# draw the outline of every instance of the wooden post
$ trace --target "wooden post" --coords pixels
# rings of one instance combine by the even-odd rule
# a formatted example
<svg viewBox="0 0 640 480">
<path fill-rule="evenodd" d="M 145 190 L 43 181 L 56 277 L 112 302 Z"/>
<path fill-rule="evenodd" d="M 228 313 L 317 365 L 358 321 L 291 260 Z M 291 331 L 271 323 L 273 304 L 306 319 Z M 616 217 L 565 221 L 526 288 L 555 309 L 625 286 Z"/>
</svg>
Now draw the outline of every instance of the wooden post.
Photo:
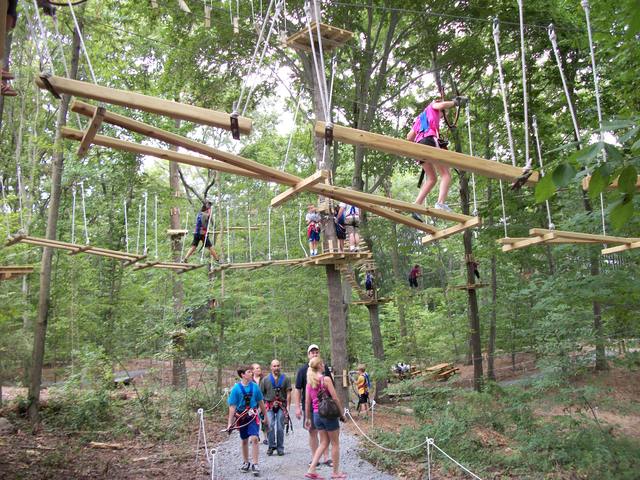
<svg viewBox="0 0 640 480">
<path fill-rule="evenodd" d="M 89 125 L 86 130 L 80 143 L 77 153 L 78 158 L 82 158 L 86 153 L 90 147 L 93 141 L 103 122 L 106 111 L 105 107 L 97 107 Z"/>
</svg>

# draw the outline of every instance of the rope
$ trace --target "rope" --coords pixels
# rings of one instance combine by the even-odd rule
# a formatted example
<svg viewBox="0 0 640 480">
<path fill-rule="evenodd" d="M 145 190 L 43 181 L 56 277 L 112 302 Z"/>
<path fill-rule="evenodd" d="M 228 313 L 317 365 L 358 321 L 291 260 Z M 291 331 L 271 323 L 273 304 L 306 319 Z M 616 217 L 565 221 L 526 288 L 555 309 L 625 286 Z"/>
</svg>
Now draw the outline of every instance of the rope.
<svg viewBox="0 0 640 480">
<path fill-rule="evenodd" d="M 285 251 L 286 253 L 286 258 L 288 261 L 289 257 L 289 252 L 288 248 L 287 235 L 286 222 L 284 212 L 282 215 L 283 226 L 284 236 Z"/>
<path fill-rule="evenodd" d="M 128 226 L 127 209 L 127 205 L 126 200 L 124 200 L 123 205 L 124 216 L 125 230 L 125 238 L 126 252 L 129 253 L 129 241 Z"/>
<path fill-rule="evenodd" d="M 76 17 L 74 9 L 71 0 L 67 0 L 68 5 L 70 9 L 74 23 L 80 42 L 85 58 L 87 62 L 93 83 L 97 84 L 96 78 L 90 58 L 84 41 L 83 35 Z"/>
<path fill-rule="evenodd" d="M 562 82 L 564 91 L 571 117 L 578 146 L 580 149 L 580 135 L 577 118 L 571 98 L 566 78 L 562 64 L 557 43 L 557 38 L 554 25 L 550 24 L 547 29 L 548 35 L 552 45 L 552 47 Z"/>
<path fill-rule="evenodd" d="M 525 165 L 524 170 L 527 171 L 531 170 L 531 161 L 529 149 L 529 139 L 528 116 L 528 97 L 526 71 L 526 52 L 524 40 L 524 30 L 523 7 L 523 0 L 518 0 L 519 13 L 520 29 L 521 58 L 522 70 L 523 97 L 524 115 L 524 129 L 525 151 Z"/>
<path fill-rule="evenodd" d="M 293 127 L 289 137 L 284 159 L 282 164 L 279 170 L 284 170 L 288 161 L 289 153 L 295 131 L 295 127 L 297 118 L 301 103 L 302 97 L 302 86 L 301 86 L 298 93 L 298 99 L 297 101 L 293 119 Z"/>
<path fill-rule="evenodd" d="M 311 13 L 311 8 L 314 8 L 319 15 L 316 4 L 312 6 L 310 2 L 306 2 L 305 5 L 306 21 L 312 53 L 313 62 L 316 75 L 316 80 L 318 83 L 318 92 L 320 96 L 321 104 L 323 112 L 323 117 L 329 124 L 330 122 L 328 105 L 325 94 L 326 80 L 326 76 L 320 74 L 320 64 L 317 56 L 312 32 L 310 19 Z M 318 37 L 320 37 L 319 24 L 319 18 L 315 18 L 318 25 Z M 322 60 L 322 71 L 324 75 L 324 63 Z M 321 48 L 321 44 L 318 44 L 319 48 Z"/>
<path fill-rule="evenodd" d="M 144 245 L 143 254 L 147 256 L 147 217 L 148 195 L 146 191 L 144 193 Z"/>
<path fill-rule="evenodd" d="M 2 216 L 4 216 L 5 220 L 5 224 L 7 231 L 7 238 L 11 238 L 11 232 L 9 220 L 9 216 L 11 209 L 8 203 L 6 196 L 5 188 L 1 175 L 0 177 L 0 189 L 2 190 L 3 204 L 3 209 L 6 210 L 6 214 Z"/>
<path fill-rule="evenodd" d="M 137 228 L 136 243 L 136 255 L 140 254 L 139 253 L 140 235 L 141 231 L 142 211 L 142 204 L 139 204 L 138 224 Z"/>
<path fill-rule="evenodd" d="M 268 260 L 271 260 L 271 207 L 270 205 L 267 209 L 268 223 Z"/>
<path fill-rule="evenodd" d="M 208 464 L 211 469 L 211 474 L 210 476 L 211 480 L 215 480 L 215 458 L 217 454 L 217 449 L 213 448 L 210 451 L 207 443 L 206 426 L 204 420 L 204 411 L 201 407 L 197 410 L 197 414 L 199 418 L 199 428 L 197 444 L 196 451 L 196 456 L 195 461 L 197 464 L 199 456 L 201 439 L 204 447 L 205 453 L 205 458 Z"/>
<path fill-rule="evenodd" d="M 504 115 L 511 155 L 512 165 L 516 167 L 515 150 L 511 129 L 510 117 L 508 107 L 507 94 L 502 67 L 501 56 L 500 57 L 499 45 L 500 27 L 498 18 L 495 18 L 493 25 L 493 34 L 500 84 L 504 109 Z"/>
<path fill-rule="evenodd" d="M 45 72 L 47 73 L 55 74 L 55 71 L 51 54 L 47 44 L 45 32 L 46 32 L 39 12 L 36 0 L 33 0 L 33 4 L 35 11 L 35 15 L 41 35 L 42 39 L 42 49 L 43 50 L 38 49 L 38 42 L 36 39 L 36 48 L 38 51 L 40 57 L 42 61 L 42 50 L 46 54 L 45 64 L 46 66 L 47 60 L 51 71 Z M 27 23 L 30 24 L 29 16 L 25 15 L 27 18 Z"/>
<path fill-rule="evenodd" d="M 256 43 L 252 57 L 247 77 L 246 78 L 250 76 L 253 70 L 257 53 L 261 42 L 264 36 L 264 32 L 266 27 L 266 22 L 263 22 L 259 36 L 258 40 Z M 244 94 L 246 87 L 246 83 L 243 79 L 240 95 L 236 106 L 241 107 Z M 274 3 L 274 0 L 271 0 L 269 5 L 267 11 L 266 15 L 268 16 Z M 233 24 L 233 18 L 231 2 L 229 2 L 230 15 L 231 19 L 231 23 Z M 234 110 L 238 110 L 234 108 Z"/>
<path fill-rule="evenodd" d="M 90 242 L 88 230 L 86 212 L 85 197 L 84 182 L 82 181 L 80 182 L 81 190 L 82 211 L 83 217 L 84 227 L 85 239 L 85 243 L 88 245 Z"/>
<path fill-rule="evenodd" d="M 206 246 L 206 242 L 208 237 L 209 231 L 209 227 L 211 220 L 212 215 L 213 217 L 213 208 L 207 219 L 207 223 L 205 233 L 206 231 L 203 241 L 203 246 L 201 250 L 200 260 L 202 264 L 204 261 L 204 253 Z M 206 203 L 206 198 L 205 201 Z M 214 234 L 215 236 L 215 231 Z"/>
<path fill-rule="evenodd" d="M 157 195 L 154 195 L 154 218 L 155 240 L 155 258 L 158 259 L 158 199 Z"/>
<path fill-rule="evenodd" d="M 313 0 L 316 13 L 316 28 L 318 43 L 318 55 L 320 60 L 320 64 L 322 73 L 322 84 L 325 92 L 326 112 L 325 121 L 331 124 L 330 94 L 326 92 L 328 90 L 327 86 L 326 75 L 324 74 L 325 70 L 324 54 L 323 49 L 321 31 L 320 25 L 321 21 L 321 12 L 317 0 Z M 312 44 L 313 47 L 313 41 Z"/>
<path fill-rule="evenodd" d="M 249 253 L 249 262 L 252 263 L 252 248 L 251 229 L 251 225 L 250 214 L 249 212 L 247 216 L 248 220 L 248 233 Z"/>
<path fill-rule="evenodd" d="M 532 127 L 533 127 L 537 150 L 538 160 L 540 167 L 540 173 L 542 177 L 545 175 L 540 143 L 537 125 L 537 120 L 535 114 L 532 117 Z M 548 227 L 550 230 L 554 230 L 555 226 L 552 221 L 550 205 L 548 200 L 545 200 L 546 210 L 547 211 Z"/>
<path fill-rule="evenodd" d="M 473 147 L 471 127 L 470 120 L 470 105 L 471 104 L 467 103 L 466 108 L 466 121 L 468 130 L 469 142 L 469 147 L 470 155 L 473 156 Z M 473 208 L 472 216 L 478 216 L 478 209 L 476 193 L 476 188 L 475 175 L 473 171 L 471 176 L 472 182 Z"/>
<path fill-rule="evenodd" d="M 300 205 L 299 206 L 299 221 L 298 232 L 303 232 L 302 231 L 302 209 Z M 299 233 L 298 237 L 300 245 L 304 253 L 304 257 L 307 257 L 308 255 L 303 243 L 302 238 L 302 237 Z"/>
<path fill-rule="evenodd" d="M 469 474 L 473 477 L 479 480 L 483 480 L 481 478 L 472 472 L 464 466 L 449 455 L 446 452 L 436 445 L 433 439 L 428 439 L 428 444 L 433 445 L 433 446 L 450 460 L 456 464 L 456 465 Z"/>
<path fill-rule="evenodd" d="M 582 0 L 581 4 L 585 12 L 590 52 L 594 82 L 596 104 L 600 134 L 600 141 L 604 144 L 604 137 L 602 113 L 599 88 L 599 79 L 597 71 L 590 19 L 590 8 L 588 0 Z M 604 209 L 604 198 L 603 193 L 600 193 L 600 202 L 602 226 L 603 235 L 606 235 L 606 229 Z M 606 154 L 606 150 L 603 149 L 602 154 L 603 162 L 607 162 Z"/>
<path fill-rule="evenodd" d="M 229 211 L 229 206 L 226 206 L 226 214 L 227 234 L 227 262 L 231 264 L 231 253 L 230 244 L 231 246 L 230 237 L 230 232 Z"/>
<path fill-rule="evenodd" d="M 350 410 L 347 408 L 345 408 L 344 413 L 353 423 L 354 425 L 365 439 L 366 439 L 375 446 L 385 451 L 392 453 L 400 453 L 412 451 L 422 447 L 427 444 L 427 440 L 415 446 L 403 449 L 392 449 L 379 444 L 369 437 L 360 427 L 350 414 Z"/>
<path fill-rule="evenodd" d="M 72 185 L 72 208 L 71 229 L 71 243 L 75 244 L 75 221 L 76 199 L 76 190 L 75 185 Z"/>
</svg>

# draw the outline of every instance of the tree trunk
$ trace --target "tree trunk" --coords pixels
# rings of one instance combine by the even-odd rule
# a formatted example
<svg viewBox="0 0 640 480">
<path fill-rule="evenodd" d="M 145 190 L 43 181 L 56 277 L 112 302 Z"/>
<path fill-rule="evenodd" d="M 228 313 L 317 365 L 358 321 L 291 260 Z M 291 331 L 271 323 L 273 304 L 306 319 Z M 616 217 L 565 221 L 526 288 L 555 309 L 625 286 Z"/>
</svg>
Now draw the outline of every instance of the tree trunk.
<svg viewBox="0 0 640 480">
<path fill-rule="evenodd" d="M 379 311 L 379 304 L 374 304 L 370 305 L 367 305 L 369 316 L 370 327 L 372 335 L 372 345 L 374 358 L 381 364 L 384 364 L 385 359 L 383 339 L 380 326 Z M 382 400 L 382 393 L 387 387 L 387 378 L 381 378 L 375 381 L 375 395 L 374 399 L 378 401 Z"/>
<path fill-rule="evenodd" d="M 9 69 L 9 61 L 11 52 L 12 36 L 12 32 L 6 32 L 6 35 L 2 35 L 3 45 L 0 46 L 0 56 L 2 56 L 2 60 L 0 64 L 2 64 L 2 68 L 8 71 Z M 3 122 L 4 103 L 5 97 L 0 95 L 0 130 L 1 130 Z M 6 7 L 3 13 L 0 17 L 0 21 L 3 26 L 1 30 L 4 32 L 6 23 Z"/>
<path fill-rule="evenodd" d="M 490 380 L 495 381 L 496 379 L 494 367 L 496 332 L 497 310 L 497 267 L 496 256 L 495 254 L 491 256 L 491 284 L 492 302 L 487 353 L 487 357 L 488 363 L 487 367 L 488 371 L 487 375 Z"/>
<path fill-rule="evenodd" d="M 42 254 L 38 311 L 34 335 L 34 341 L 32 355 L 32 368 L 30 379 L 28 397 L 28 414 L 31 422 L 34 426 L 40 423 L 39 406 L 40 392 L 45 349 L 45 345 L 50 299 L 53 248 L 45 247 Z M 62 142 L 61 130 L 66 124 L 68 110 L 71 97 L 67 95 L 63 95 L 58 113 L 56 126 L 55 151 L 52 163 L 51 192 L 46 230 L 46 238 L 52 240 L 57 239 L 57 226 L 61 196 L 61 183 L 64 164 L 64 152 Z M 80 42 L 77 32 L 73 31 L 72 52 L 70 78 L 77 78 Z M 80 30 L 83 24 L 80 20 Z"/>
<path fill-rule="evenodd" d="M 179 335 L 172 334 L 173 341 L 172 378 L 172 386 L 179 388 L 186 388 L 188 385 L 187 378 L 185 352 L 184 345 L 179 344 L 185 340 Z M 183 307 L 184 295 L 183 283 L 180 276 L 176 274 L 172 274 L 173 307 L 177 324 L 176 327 L 178 332 L 182 331 L 181 316 Z M 181 185 L 178 170 L 178 164 L 175 162 L 170 162 L 169 169 L 169 176 L 170 188 L 176 205 L 180 195 Z M 172 256 L 174 262 L 179 262 L 181 255 L 181 237 L 177 235 L 171 237 Z M 170 228 L 176 230 L 181 229 L 180 215 L 180 211 L 178 206 L 174 206 L 170 208 Z M 180 121 L 176 119 L 176 128 L 180 128 Z M 177 147 L 171 145 L 170 150 L 177 151 Z"/>
</svg>

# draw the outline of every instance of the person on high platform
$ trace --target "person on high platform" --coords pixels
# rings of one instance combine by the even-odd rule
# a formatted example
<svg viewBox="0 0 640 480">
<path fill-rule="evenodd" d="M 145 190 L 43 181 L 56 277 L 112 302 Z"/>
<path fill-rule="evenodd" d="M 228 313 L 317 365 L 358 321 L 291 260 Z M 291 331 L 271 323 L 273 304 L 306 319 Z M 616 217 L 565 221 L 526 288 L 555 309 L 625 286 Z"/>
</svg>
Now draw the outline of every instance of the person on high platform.
<svg viewBox="0 0 640 480">
<path fill-rule="evenodd" d="M 206 200 L 196 218 L 196 224 L 192 244 L 183 260 L 184 263 L 188 262 L 189 258 L 195 251 L 199 243 L 203 242 L 204 246 L 209 250 L 211 255 L 217 263 L 220 260 L 215 250 L 209 237 L 208 229 L 211 212 L 212 202 Z"/>
<path fill-rule="evenodd" d="M 446 149 L 448 142 L 440 138 L 440 122 L 445 110 L 458 106 L 464 106 L 468 100 L 464 97 L 456 97 L 452 100 L 434 101 L 429 104 L 420 115 L 415 118 L 413 125 L 406 138 L 410 141 L 436 148 Z M 418 161 L 422 168 L 419 184 L 419 192 L 415 200 L 416 204 L 422 205 L 428 195 L 435 185 L 437 177 L 436 169 L 441 177 L 438 198 L 434 208 L 452 212 L 451 208 L 446 203 L 451 180 L 451 176 L 449 167 L 433 164 L 426 161 Z M 424 220 L 415 212 L 410 215 L 419 222 Z M 426 181 L 422 184 L 422 179 L 426 174 Z"/>
</svg>

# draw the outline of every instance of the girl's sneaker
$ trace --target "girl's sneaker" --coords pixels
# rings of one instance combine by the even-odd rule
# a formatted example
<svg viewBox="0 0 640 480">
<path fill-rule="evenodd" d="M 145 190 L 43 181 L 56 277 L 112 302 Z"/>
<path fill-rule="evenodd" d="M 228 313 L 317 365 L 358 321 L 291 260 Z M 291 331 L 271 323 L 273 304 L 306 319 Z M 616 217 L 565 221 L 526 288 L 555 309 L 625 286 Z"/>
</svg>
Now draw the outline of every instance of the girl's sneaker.
<svg viewBox="0 0 640 480">
<path fill-rule="evenodd" d="M 240 466 L 240 471 L 242 471 L 244 473 L 249 472 L 250 468 L 251 468 L 251 464 L 248 462 L 244 462 L 242 466 L 241 468 Z"/>
</svg>

